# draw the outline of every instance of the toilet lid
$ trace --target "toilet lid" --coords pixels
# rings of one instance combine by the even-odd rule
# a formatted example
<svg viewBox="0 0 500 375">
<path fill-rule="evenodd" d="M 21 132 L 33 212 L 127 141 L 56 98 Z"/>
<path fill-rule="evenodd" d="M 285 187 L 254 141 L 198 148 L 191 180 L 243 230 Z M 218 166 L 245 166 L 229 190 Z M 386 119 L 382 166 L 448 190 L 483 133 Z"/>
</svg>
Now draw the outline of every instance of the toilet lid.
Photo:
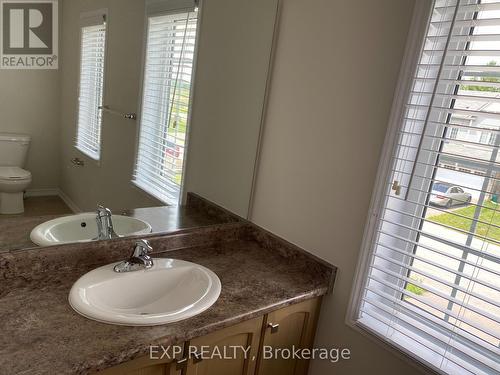
<svg viewBox="0 0 500 375">
<path fill-rule="evenodd" d="M 0 167 L 0 179 L 8 180 L 25 179 L 32 177 L 30 172 L 25 170 L 18 167 Z"/>
</svg>

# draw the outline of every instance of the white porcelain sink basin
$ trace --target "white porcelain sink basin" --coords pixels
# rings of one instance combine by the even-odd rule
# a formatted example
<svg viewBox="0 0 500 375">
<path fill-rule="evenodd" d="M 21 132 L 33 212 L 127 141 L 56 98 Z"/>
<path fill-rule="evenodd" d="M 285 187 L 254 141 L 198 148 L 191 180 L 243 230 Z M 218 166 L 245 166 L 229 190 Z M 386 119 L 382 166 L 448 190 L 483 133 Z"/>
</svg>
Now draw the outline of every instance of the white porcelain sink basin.
<svg viewBox="0 0 500 375">
<path fill-rule="evenodd" d="M 151 269 L 120 273 L 114 272 L 113 268 L 117 263 L 107 265 L 89 272 L 76 281 L 69 294 L 69 302 L 75 311 L 88 318 L 102 322 L 121 325 L 142 326 L 160 325 L 189 318 L 200 313 L 213 305 L 220 295 L 221 287 L 220 280 L 214 272 L 198 264 L 179 260 L 160 258 L 153 258 L 154 264 Z"/>
<path fill-rule="evenodd" d="M 47 246 L 78 242 L 88 242 L 96 239 L 98 235 L 96 217 L 96 213 L 84 213 L 57 218 L 43 223 L 34 228 L 30 234 L 31 241 L 40 246 Z M 151 233 L 152 229 L 149 224 L 136 218 L 119 215 L 113 215 L 112 218 L 115 232 L 120 236 L 131 235 L 141 235 Z"/>
</svg>

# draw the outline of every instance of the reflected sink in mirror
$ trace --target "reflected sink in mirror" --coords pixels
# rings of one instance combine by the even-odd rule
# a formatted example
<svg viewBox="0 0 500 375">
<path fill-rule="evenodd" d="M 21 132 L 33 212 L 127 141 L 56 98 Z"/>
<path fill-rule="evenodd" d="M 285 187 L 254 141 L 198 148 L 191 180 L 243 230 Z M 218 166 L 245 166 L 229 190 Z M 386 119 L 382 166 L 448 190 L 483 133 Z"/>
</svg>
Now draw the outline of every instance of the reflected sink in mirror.
<svg viewBox="0 0 500 375">
<path fill-rule="evenodd" d="M 48 246 L 79 242 L 89 242 L 97 239 L 98 233 L 96 218 L 96 213 L 84 213 L 80 214 L 62 217 L 47 221 L 35 227 L 30 234 L 31 241 L 40 246 Z M 115 232 L 120 236 L 131 236 L 148 234 L 152 232 L 152 228 L 150 224 L 142 220 L 131 217 L 119 215 L 113 215 L 112 218 Z"/>
<path fill-rule="evenodd" d="M 153 268 L 124 273 L 114 272 L 114 266 L 120 262 L 100 267 L 89 272 L 76 281 L 69 294 L 69 303 L 76 312 L 90 319 L 106 323 L 121 325 L 142 326 L 159 325 L 183 320 L 203 312 L 215 303 L 221 293 L 221 283 L 217 275 L 206 267 L 186 261 L 162 258 L 153 258 Z"/>
</svg>

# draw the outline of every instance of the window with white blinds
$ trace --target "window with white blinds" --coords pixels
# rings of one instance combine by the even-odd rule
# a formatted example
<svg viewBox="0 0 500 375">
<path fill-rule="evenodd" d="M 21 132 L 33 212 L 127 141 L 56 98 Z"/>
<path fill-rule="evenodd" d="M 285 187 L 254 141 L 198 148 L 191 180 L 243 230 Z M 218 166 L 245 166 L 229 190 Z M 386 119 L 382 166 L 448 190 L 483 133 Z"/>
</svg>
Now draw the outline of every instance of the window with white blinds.
<svg viewBox="0 0 500 375">
<path fill-rule="evenodd" d="M 167 204 L 178 204 L 183 178 L 183 172 L 190 105 L 192 79 L 197 23 L 197 11 L 193 10 L 148 17 L 147 42 L 144 71 L 140 127 L 136 164 L 133 182 L 142 189 Z"/>
<path fill-rule="evenodd" d="M 95 20 L 86 23 L 81 29 L 80 62 L 80 76 L 78 106 L 78 120 L 76 140 L 76 147 L 84 154 L 95 160 L 100 160 L 102 114 L 101 107 L 103 103 L 104 77 L 106 38 L 106 27 L 105 16 L 100 16 Z"/>
<path fill-rule="evenodd" d="M 405 105 L 401 112 L 398 129 L 389 162 L 383 168 L 386 175 L 374 199 L 373 207 L 365 237 L 365 245 L 358 272 L 352 319 L 355 325 L 376 335 L 439 373 L 448 374 L 500 374 L 500 64 L 500 1 L 486 0 L 436 0 L 433 4 L 425 36 Z"/>
</svg>

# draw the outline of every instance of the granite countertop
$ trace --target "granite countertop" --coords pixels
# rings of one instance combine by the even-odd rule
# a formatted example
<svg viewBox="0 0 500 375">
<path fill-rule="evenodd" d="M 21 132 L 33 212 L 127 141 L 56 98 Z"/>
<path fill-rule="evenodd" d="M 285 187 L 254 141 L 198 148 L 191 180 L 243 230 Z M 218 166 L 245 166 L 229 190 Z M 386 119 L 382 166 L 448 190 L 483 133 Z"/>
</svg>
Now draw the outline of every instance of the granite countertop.
<svg viewBox="0 0 500 375">
<path fill-rule="evenodd" d="M 87 374 L 148 354 L 150 345 L 167 345 L 182 342 L 263 314 L 299 301 L 321 295 L 331 291 L 335 274 L 335 268 L 310 257 L 305 253 L 277 238 L 240 223 L 232 223 L 160 237 L 152 237 L 150 241 L 158 252 L 154 256 L 186 260 L 200 264 L 214 271 L 220 278 L 222 285 L 221 297 L 211 308 L 196 316 L 180 322 L 152 327 L 127 327 L 101 323 L 84 318 L 72 310 L 67 301 L 70 288 L 79 277 L 97 266 L 121 259 L 129 250 L 133 240 L 121 239 L 117 241 L 97 242 L 90 245 L 67 245 L 38 250 L 26 250 L 0 255 L 0 374 Z"/>
</svg>

